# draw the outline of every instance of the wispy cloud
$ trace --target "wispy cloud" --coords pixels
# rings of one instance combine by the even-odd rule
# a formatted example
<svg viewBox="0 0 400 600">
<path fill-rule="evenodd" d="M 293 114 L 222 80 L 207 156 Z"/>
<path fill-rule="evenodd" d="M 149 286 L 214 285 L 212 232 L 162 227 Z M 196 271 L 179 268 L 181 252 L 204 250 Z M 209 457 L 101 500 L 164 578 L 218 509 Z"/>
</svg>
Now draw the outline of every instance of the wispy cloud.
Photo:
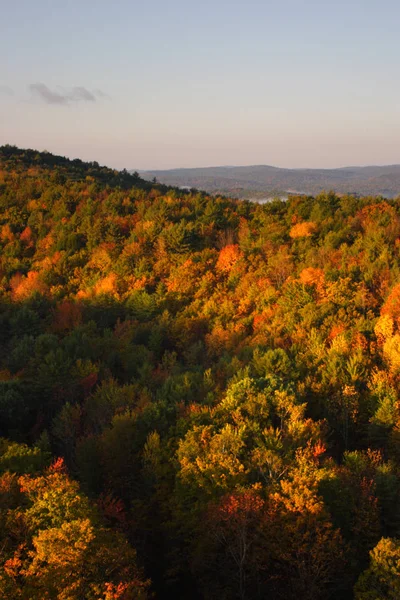
<svg viewBox="0 0 400 600">
<path fill-rule="evenodd" d="M 64 105 L 68 104 L 68 96 L 62 94 L 55 91 L 50 90 L 45 84 L 41 83 L 34 84 L 30 84 L 29 88 L 31 92 L 45 102 L 49 104 Z"/>
<path fill-rule="evenodd" d="M 76 102 L 96 102 L 98 98 L 104 98 L 109 97 L 100 90 L 96 90 L 93 92 L 82 86 L 76 86 L 69 89 L 65 89 L 58 86 L 56 90 L 53 90 L 43 83 L 35 83 L 28 86 L 31 93 L 47 104 L 58 105 L 67 105 Z"/>
<path fill-rule="evenodd" d="M 107 94 L 103 92 L 103 91 L 99 89 L 95 89 L 93 92 L 96 97 L 100 99 L 111 99 L 111 97 Z"/>
<path fill-rule="evenodd" d="M 0 94 L 6 95 L 8 96 L 12 96 L 14 95 L 14 91 L 9 86 L 3 85 L 0 84 Z"/>
<path fill-rule="evenodd" d="M 80 86 L 73 88 L 70 95 L 70 99 L 73 101 L 81 101 L 94 102 L 97 100 L 96 99 L 95 95 L 84 87 Z"/>
</svg>

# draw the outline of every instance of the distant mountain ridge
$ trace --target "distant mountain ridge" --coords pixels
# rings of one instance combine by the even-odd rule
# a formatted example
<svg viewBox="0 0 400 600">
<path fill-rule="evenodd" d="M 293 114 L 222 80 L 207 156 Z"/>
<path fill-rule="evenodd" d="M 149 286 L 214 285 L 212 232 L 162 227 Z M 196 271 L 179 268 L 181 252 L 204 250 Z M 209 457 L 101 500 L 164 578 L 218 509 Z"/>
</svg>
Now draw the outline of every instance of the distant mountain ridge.
<svg viewBox="0 0 400 600">
<path fill-rule="evenodd" d="M 209 167 L 195 168 L 181 168 L 166 170 L 139 171 L 142 178 L 149 180 L 155 178 L 161 183 L 169 185 L 199 188 L 214 194 L 225 194 L 235 197 L 260 199 L 276 195 L 283 196 L 289 193 L 297 193 L 313 195 L 317 194 L 323 190 L 332 190 L 340 194 L 379 195 L 390 198 L 400 195 L 400 164 L 383 166 L 347 167 L 331 169 L 311 169 L 307 168 L 297 169 L 282 168 L 266 165 Z"/>
</svg>

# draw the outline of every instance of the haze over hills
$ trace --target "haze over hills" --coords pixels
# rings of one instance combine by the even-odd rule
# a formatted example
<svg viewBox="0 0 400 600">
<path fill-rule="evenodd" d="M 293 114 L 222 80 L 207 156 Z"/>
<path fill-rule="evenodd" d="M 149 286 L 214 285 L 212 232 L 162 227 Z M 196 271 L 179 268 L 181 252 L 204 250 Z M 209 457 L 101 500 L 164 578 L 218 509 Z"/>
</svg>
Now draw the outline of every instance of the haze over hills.
<svg viewBox="0 0 400 600">
<path fill-rule="evenodd" d="M 361 195 L 381 195 L 388 198 L 393 198 L 400 194 L 400 164 L 383 166 L 349 167 L 330 169 L 293 169 L 281 168 L 265 165 L 243 166 L 229 166 L 198 168 L 182 168 L 166 170 L 138 171 L 144 179 L 152 180 L 155 176 L 157 181 L 170 185 L 192 187 L 202 189 L 213 194 L 224 194 L 239 198 L 244 198 L 261 200 L 273 196 L 284 196 L 290 193 L 299 193 L 311 195 L 317 194 L 323 190 L 331 190 L 343 194 L 349 193 Z"/>
</svg>

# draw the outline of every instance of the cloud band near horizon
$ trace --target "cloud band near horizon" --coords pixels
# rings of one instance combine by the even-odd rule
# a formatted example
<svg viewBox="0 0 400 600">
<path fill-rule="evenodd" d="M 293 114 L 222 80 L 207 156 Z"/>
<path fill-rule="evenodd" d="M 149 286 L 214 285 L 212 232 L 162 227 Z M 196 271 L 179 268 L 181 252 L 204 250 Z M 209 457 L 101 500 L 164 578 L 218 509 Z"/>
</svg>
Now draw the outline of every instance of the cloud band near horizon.
<svg viewBox="0 0 400 600">
<path fill-rule="evenodd" d="M 57 90 L 51 90 L 48 86 L 41 82 L 30 84 L 28 88 L 32 94 L 47 104 L 65 106 L 77 102 L 95 102 L 100 98 L 109 98 L 109 96 L 100 90 L 91 91 L 83 86 L 75 86 L 69 89 L 58 88 Z"/>
</svg>

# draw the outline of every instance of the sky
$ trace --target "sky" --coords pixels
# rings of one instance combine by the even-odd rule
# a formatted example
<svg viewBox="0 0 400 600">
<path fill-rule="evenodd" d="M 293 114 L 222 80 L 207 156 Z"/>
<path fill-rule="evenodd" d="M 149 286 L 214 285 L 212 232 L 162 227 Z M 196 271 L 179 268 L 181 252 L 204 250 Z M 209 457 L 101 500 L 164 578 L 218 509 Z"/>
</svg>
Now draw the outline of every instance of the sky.
<svg viewBox="0 0 400 600">
<path fill-rule="evenodd" d="M 400 3 L 396 0 L 228 0 L 107 0 L 0 0 L 0 145 L 6 143 L 94 161 L 117 168 L 142 169 L 228 165 L 268 164 L 283 167 L 335 167 L 356 165 L 400 163 Z"/>
</svg>

